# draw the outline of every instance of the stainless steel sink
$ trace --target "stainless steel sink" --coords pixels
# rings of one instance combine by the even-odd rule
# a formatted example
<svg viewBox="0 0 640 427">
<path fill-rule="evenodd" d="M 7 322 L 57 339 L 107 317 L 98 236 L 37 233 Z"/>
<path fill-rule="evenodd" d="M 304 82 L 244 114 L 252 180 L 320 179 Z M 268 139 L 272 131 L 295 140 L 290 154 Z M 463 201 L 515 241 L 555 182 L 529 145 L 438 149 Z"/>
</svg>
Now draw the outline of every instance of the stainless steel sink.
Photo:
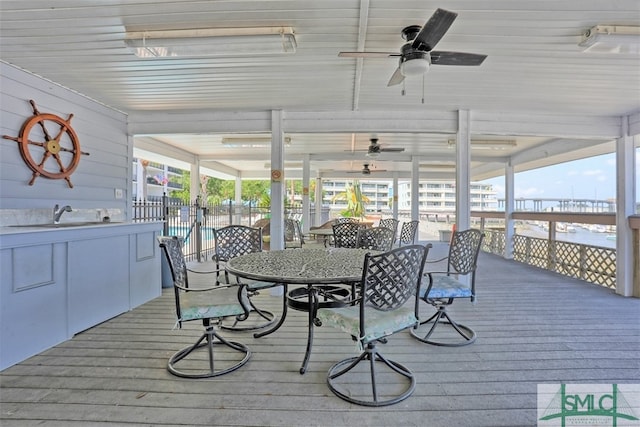
<svg viewBox="0 0 640 427">
<path fill-rule="evenodd" d="M 52 223 L 36 224 L 12 225 L 11 227 L 30 228 L 64 228 L 75 227 L 92 226 L 101 225 L 118 224 L 118 222 L 102 221 L 82 221 L 80 222 L 71 222 L 55 224 Z"/>
</svg>

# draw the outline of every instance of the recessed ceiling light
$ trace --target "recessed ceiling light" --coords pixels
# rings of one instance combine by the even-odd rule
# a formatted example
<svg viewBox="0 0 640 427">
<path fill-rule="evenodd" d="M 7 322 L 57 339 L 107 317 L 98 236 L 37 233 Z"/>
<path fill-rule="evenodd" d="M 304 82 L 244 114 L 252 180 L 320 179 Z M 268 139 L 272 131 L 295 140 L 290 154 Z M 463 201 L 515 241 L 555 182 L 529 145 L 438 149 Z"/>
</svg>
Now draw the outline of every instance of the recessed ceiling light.
<svg viewBox="0 0 640 427">
<path fill-rule="evenodd" d="M 265 137 L 257 136 L 253 137 L 249 136 L 250 137 L 223 137 L 220 143 L 228 147 L 252 148 L 265 147 L 271 147 L 271 137 Z M 287 136 L 283 140 L 285 146 L 290 146 L 292 138 Z"/>
</svg>

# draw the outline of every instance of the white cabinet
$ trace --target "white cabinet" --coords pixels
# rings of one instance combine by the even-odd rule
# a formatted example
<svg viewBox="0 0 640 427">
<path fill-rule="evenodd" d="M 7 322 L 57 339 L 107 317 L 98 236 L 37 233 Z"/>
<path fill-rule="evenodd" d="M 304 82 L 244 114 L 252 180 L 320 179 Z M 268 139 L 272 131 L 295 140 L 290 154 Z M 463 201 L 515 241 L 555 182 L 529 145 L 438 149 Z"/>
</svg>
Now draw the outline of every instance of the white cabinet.
<svg viewBox="0 0 640 427">
<path fill-rule="evenodd" d="M 12 365 L 70 338 L 75 334 L 129 310 L 161 295 L 161 277 L 160 254 L 156 239 L 161 229 L 161 223 L 148 223 L 62 229 L 47 231 L 0 234 L 0 370 Z"/>
</svg>

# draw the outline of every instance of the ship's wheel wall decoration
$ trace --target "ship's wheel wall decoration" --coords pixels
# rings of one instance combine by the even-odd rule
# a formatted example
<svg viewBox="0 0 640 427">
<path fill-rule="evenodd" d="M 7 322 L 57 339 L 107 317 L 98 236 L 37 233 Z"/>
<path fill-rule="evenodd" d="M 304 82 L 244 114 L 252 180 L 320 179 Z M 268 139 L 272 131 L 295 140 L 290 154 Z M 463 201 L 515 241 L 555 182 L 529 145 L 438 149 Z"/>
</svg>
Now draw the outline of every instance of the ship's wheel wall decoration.
<svg viewBox="0 0 640 427">
<path fill-rule="evenodd" d="M 33 173 L 32 177 L 28 184 L 33 185 L 37 177 L 41 176 L 51 179 L 65 179 L 69 187 L 73 188 L 70 177 L 79 164 L 81 155 L 89 155 L 89 153 L 81 151 L 78 137 L 71 125 L 72 113 L 66 120 L 56 115 L 39 112 L 34 101 L 30 100 L 34 115 L 24 122 L 18 137 L 3 135 L 3 138 L 16 141 L 18 144 L 21 156 Z"/>
</svg>

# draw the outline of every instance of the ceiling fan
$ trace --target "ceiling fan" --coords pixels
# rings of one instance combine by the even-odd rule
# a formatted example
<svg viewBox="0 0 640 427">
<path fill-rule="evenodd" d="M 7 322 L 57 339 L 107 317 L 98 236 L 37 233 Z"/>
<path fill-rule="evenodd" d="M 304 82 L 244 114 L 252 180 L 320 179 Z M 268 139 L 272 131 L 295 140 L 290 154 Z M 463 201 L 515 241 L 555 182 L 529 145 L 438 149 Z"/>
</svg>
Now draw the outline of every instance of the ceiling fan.
<svg viewBox="0 0 640 427">
<path fill-rule="evenodd" d="M 371 171 L 370 166 L 368 163 L 364 163 L 366 164 L 363 164 L 363 168 L 359 171 L 350 171 L 347 173 L 360 173 L 363 175 L 369 175 L 373 172 L 386 172 L 386 170 L 382 170 L 378 169 L 372 170 Z"/>
<path fill-rule="evenodd" d="M 367 157 L 374 158 L 378 157 L 381 152 L 403 152 L 406 148 L 394 147 L 385 147 L 381 146 L 378 142 L 378 138 L 370 138 L 370 144 L 368 148 L 363 150 L 353 150 L 356 151 L 367 151 Z M 352 150 L 347 150 L 350 151 Z"/>
<path fill-rule="evenodd" d="M 432 50 L 444 35 L 457 17 L 457 13 L 438 8 L 423 27 L 416 25 L 405 27 L 401 32 L 403 39 L 407 41 L 402 47 L 400 53 L 392 52 L 340 52 L 338 56 L 345 57 L 375 58 L 386 57 L 399 57 L 399 65 L 389 81 L 388 87 L 402 83 L 406 76 L 425 74 L 431 65 L 480 66 L 487 56 L 480 54 L 446 51 L 436 51 Z"/>
</svg>

